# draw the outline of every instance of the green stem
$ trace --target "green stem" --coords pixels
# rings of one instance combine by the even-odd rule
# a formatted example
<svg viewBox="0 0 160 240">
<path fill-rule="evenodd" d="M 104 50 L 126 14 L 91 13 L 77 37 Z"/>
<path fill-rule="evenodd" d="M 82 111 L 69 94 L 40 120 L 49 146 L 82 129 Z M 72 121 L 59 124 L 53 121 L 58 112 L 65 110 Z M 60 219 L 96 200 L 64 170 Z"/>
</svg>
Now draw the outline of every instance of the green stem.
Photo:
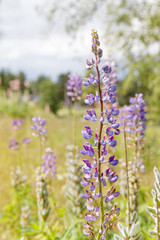
<svg viewBox="0 0 160 240">
<path fill-rule="evenodd" d="M 100 159 L 101 155 L 100 157 L 101 149 L 101 140 L 102 136 L 103 124 L 104 123 L 100 122 L 99 132 L 98 141 L 98 153 L 97 151 L 98 157 L 98 178 L 99 190 L 101 194 L 101 199 L 100 203 L 101 209 L 101 225 L 103 224 L 104 220 L 104 212 L 103 199 L 102 186 L 102 182 L 100 181 L 101 175 L 101 164 Z M 96 58 L 96 66 L 98 81 L 98 89 L 100 100 L 100 115 L 103 111 L 103 106 L 102 95 L 100 83 L 100 74 L 97 61 L 97 55 Z M 98 239 L 99 240 L 101 235 L 99 232 Z"/>
<path fill-rule="evenodd" d="M 128 171 L 129 173 L 128 165 L 128 161 L 127 146 L 126 136 L 125 127 L 125 119 L 124 122 L 124 139 L 125 151 L 125 155 L 126 169 L 127 185 L 127 202 L 128 218 L 128 233 L 130 229 L 130 196 L 129 181 L 129 176 Z"/>
<path fill-rule="evenodd" d="M 42 153 L 43 149 L 42 151 L 42 145 L 41 136 L 39 136 L 40 148 L 40 164 L 41 162 L 42 157 Z"/>
<path fill-rule="evenodd" d="M 160 235 L 159 237 L 160 233 L 159 231 L 160 225 L 159 227 L 160 221 L 159 217 L 158 204 L 157 192 L 155 189 L 156 195 L 156 205 L 157 215 L 156 213 L 157 217 L 156 215 L 157 221 L 157 240 L 160 240 Z"/>
<path fill-rule="evenodd" d="M 73 145 L 76 146 L 76 132 L 77 128 L 76 130 L 77 126 L 77 105 L 75 100 L 74 104 L 74 108 L 73 119 Z"/>
</svg>

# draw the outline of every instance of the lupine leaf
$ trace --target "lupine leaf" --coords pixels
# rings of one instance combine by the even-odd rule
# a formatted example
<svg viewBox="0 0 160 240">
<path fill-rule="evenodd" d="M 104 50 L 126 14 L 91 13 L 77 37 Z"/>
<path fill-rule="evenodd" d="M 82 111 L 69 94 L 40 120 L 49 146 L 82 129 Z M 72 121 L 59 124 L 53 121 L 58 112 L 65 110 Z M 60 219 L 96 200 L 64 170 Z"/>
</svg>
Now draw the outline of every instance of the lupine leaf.
<svg viewBox="0 0 160 240">
<path fill-rule="evenodd" d="M 146 208 L 149 213 L 152 214 L 156 214 L 156 209 L 153 207 L 148 207 Z"/>
<path fill-rule="evenodd" d="M 121 236 L 115 235 L 114 236 L 114 240 L 123 240 L 123 238 L 119 237 Z"/>
<path fill-rule="evenodd" d="M 137 221 L 137 212 L 135 211 L 132 216 L 131 221 L 131 223 L 133 223 Z"/>
<path fill-rule="evenodd" d="M 157 236 L 157 232 L 154 230 L 149 230 L 149 234 L 152 236 Z"/>
<path fill-rule="evenodd" d="M 135 238 L 130 238 L 130 240 L 141 240 L 142 238 L 142 233 L 139 233 L 138 236 L 134 237 Z"/>
<path fill-rule="evenodd" d="M 157 193 L 158 196 L 160 193 L 160 183 L 155 182 L 155 186 Z"/>
<path fill-rule="evenodd" d="M 155 166 L 154 170 L 154 174 L 157 182 L 160 182 L 160 175 L 157 168 Z"/>
<path fill-rule="evenodd" d="M 129 235 L 129 236 L 133 236 L 136 235 L 140 226 L 140 223 L 138 222 L 135 224 L 133 223 L 130 230 Z"/>
<path fill-rule="evenodd" d="M 118 228 L 124 237 L 128 237 L 128 235 L 125 227 L 120 223 L 118 223 Z"/>
</svg>

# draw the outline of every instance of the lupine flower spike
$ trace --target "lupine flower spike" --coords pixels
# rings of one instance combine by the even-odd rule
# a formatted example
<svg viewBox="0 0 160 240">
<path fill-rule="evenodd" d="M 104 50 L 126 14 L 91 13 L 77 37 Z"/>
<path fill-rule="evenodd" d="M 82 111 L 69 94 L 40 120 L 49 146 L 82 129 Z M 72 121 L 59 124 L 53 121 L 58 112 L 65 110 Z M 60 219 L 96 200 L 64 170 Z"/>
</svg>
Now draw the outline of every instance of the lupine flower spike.
<svg viewBox="0 0 160 240">
<path fill-rule="evenodd" d="M 129 159 L 128 164 L 128 169 L 130 196 L 130 210 L 131 214 L 138 210 L 138 192 L 140 182 L 139 181 L 139 172 L 143 172 L 144 174 L 145 168 L 143 161 L 144 140 L 143 139 L 145 135 L 144 132 L 146 127 L 145 122 L 146 121 L 145 114 L 146 116 L 145 105 L 146 105 L 142 94 L 136 94 L 134 98 L 130 98 L 130 105 L 126 106 L 121 109 L 121 114 L 122 124 L 123 126 L 125 121 L 125 129 L 127 141 L 127 148 L 135 149 L 134 150 L 134 157 L 133 159 Z"/>
<path fill-rule="evenodd" d="M 70 99 L 74 104 L 74 112 L 73 133 L 73 145 L 71 145 L 67 146 L 66 160 L 67 170 L 66 194 L 67 204 L 67 208 L 69 213 L 79 218 L 81 213 L 84 209 L 84 200 L 81 195 L 82 188 L 83 187 L 79 184 L 82 179 L 82 171 L 79 160 L 80 159 L 80 155 L 78 150 L 78 146 L 76 144 L 77 119 L 77 102 L 81 99 L 82 91 L 82 81 L 81 77 L 77 74 L 69 74 L 68 76 L 69 78 L 67 84 L 67 94 L 70 98 Z"/>
<path fill-rule="evenodd" d="M 149 234 L 153 237 L 154 237 L 158 240 L 160 240 L 160 174 L 157 168 L 155 166 L 154 171 L 154 175 L 156 180 L 154 184 L 154 189 L 152 189 L 152 192 L 154 207 L 147 207 L 147 211 L 151 216 L 153 219 L 155 223 L 155 229 L 153 230 L 149 230 Z"/>
<path fill-rule="evenodd" d="M 42 162 L 42 169 L 46 175 L 51 175 L 49 176 L 54 177 L 56 174 L 57 173 L 56 168 L 56 160 L 55 162 L 56 156 L 54 154 L 53 150 L 50 148 L 46 148 L 44 154 L 42 156 L 43 161 Z"/>
<path fill-rule="evenodd" d="M 22 228 L 26 228 L 28 226 L 30 214 L 30 208 L 27 204 L 25 207 L 24 205 L 21 209 L 21 211 L 20 224 Z"/>
<path fill-rule="evenodd" d="M 26 182 L 27 178 L 22 172 L 20 167 L 18 165 L 16 168 L 12 168 L 11 171 L 11 186 L 15 188 L 19 188 L 22 184 Z"/>
<path fill-rule="evenodd" d="M 81 75 L 75 74 L 69 74 L 68 77 L 69 78 L 67 84 L 67 97 L 68 95 L 72 103 L 74 103 L 73 115 L 74 119 L 73 126 L 73 144 L 76 145 L 76 137 L 77 121 L 77 102 L 81 99 L 82 91 L 82 80 L 80 76 Z"/>
<path fill-rule="evenodd" d="M 138 240 L 142 239 L 142 234 L 138 232 L 140 225 L 139 221 L 138 223 L 138 218 L 136 210 L 132 215 L 131 212 L 131 201 L 130 203 L 131 198 L 132 186 L 130 185 L 131 181 L 129 181 L 130 179 L 129 172 L 128 157 L 128 153 L 126 137 L 126 132 L 125 128 L 126 126 L 126 122 L 124 118 L 123 121 L 123 127 L 124 125 L 123 131 L 124 137 L 125 155 L 125 164 L 126 176 L 127 200 L 127 227 L 125 227 L 119 223 L 118 224 L 118 228 L 122 236 L 123 237 L 117 236 L 119 235 L 114 235 L 114 240 L 127 240 L 125 239 L 132 240 Z"/>
<path fill-rule="evenodd" d="M 47 132 L 47 128 L 45 127 L 46 121 L 46 120 L 41 118 L 39 115 L 39 117 L 35 117 L 35 115 L 32 119 L 33 123 L 34 123 L 31 127 L 31 128 L 34 132 L 31 134 L 35 137 L 38 137 L 38 135 L 43 143 L 47 138 L 46 134 Z"/>
<path fill-rule="evenodd" d="M 37 201 L 38 211 L 39 223 L 40 229 L 41 229 L 43 225 L 46 221 L 48 217 L 50 212 L 50 208 L 48 198 L 47 184 L 46 179 L 46 175 L 43 171 L 42 168 L 38 167 L 36 170 L 36 189 Z"/>
<path fill-rule="evenodd" d="M 82 91 L 82 81 L 81 77 L 77 74 L 69 74 L 68 77 L 69 78 L 67 84 L 67 96 L 69 96 L 70 97 L 72 102 L 76 101 L 81 99 Z"/>
<path fill-rule="evenodd" d="M 118 144 L 114 137 L 120 133 L 116 117 L 120 112 L 115 108 L 111 107 L 116 101 L 115 92 L 117 87 L 110 83 L 110 77 L 109 75 L 112 70 L 110 66 L 106 65 L 99 71 L 99 64 L 103 52 L 100 47 L 99 37 L 96 31 L 92 30 L 92 51 L 96 59 L 88 60 L 86 64 L 87 69 L 95 68 L 97 75 L 96 77 L 92 75 L 88 79 L 84 79 L 83 85 L 89 87 L 91 84 L 95 86 L 95 95 L 90 93 L 85 101 L 85 103 L 90 106 L 95 102 L 99 102 L 100 106 L 100 114 L 97 114 L 94 109 L 87 110 L 87 114 L 84 115 L 84 119 L 89 120 L 96 123 L 96 129 L 94 130 L 86 124 L 85 128 L 82 132 L 83 136 L 87 141 L 83 146 L 81 150 L 81 155 L 90 157 L 94 160 L 83 159 L 83 166 L 84 178 L 81 184 L 83 187 L 87 188 L 83 194 L 83 196 L 87 201 L 87 207 L 88 213 L 85 218 L 87 222 L 84 225 L 84 229 L 83 231 L 85 235 L 100 240 L 98 239 L 106 240 L 107 236 L 107 231 L 112 228 L 119 214 L 120 209 L 115 206 L 107 212 L 105 212 L 104 202 L 106 204 L 119 196 L 120 192 L 116 190 L 113 184 L 118 180 L 118 175 L 110 169 L 110 166 L 117 166 L 118 161 L 113 154 L 109 154 L 109 148 L 113 148 Z M 92 137 L 94 140 L 94 146 L 88 142 Z M 108 190 L 106 188 L 109 183 L 113 185 Z M 108 103 L 112 104 L 108 108 Z"/>
<path fill-rule="evenodd" d="M 78 146 L 70 145 L 68 146 L 67 147 L 66 159 L 67 169 L 67 177 L 66 192 L 67 204 L 67 208 L 74 216 L 79 217 L 80 215 L 83 211 L 85 207 L 84 204 L 84 200 L 81 193 L 83 188 L 80 184 L 79 184 L 82 179 L 82 171 L 80 163 L 80 155 L 78 150 Z"/>
</svg>

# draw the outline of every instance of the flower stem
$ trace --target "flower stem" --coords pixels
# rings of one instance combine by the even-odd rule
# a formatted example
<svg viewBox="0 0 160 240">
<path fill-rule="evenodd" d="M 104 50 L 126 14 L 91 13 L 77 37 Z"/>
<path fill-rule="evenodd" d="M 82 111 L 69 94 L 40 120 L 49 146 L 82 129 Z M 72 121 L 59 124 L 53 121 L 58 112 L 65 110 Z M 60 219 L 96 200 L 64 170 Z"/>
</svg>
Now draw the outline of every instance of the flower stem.
<svg viewBox="0 0 160 240">
<path fill-rule="evenodd" d="M 157 215 L 156 213 L 157 217 L 156 215 L 157 221 L 157 240 L 160 240 L 160 235 L 159 237 L 160 233 L 159 230 L 160 226 L 159 225 L 160 221 L 159 217 L 158 204 L 157 191 L 155 191 L 156 193 L 156 205 Z"/>
<path fill-rule="evenodd" d="M 100 179 L 101 177 L 101 164 L 100 160 L 101 146 L 101 140 L 102 136 L 103 124 L 104 123 L 100 122 L 99 132 L 98 141 L 98 178 L 99 186 L 99 190 L 101 194 L 101 203 L 100 201 L 101 209 L 101 226 L 104 220 L 104 213 L 103 198 L 102 187 L 102 183 Z M 97 61 L 97 56 L 96 58 L 96 66 L 98 81 L 98 89 L 100 100 L 100 108 L 102 114 L 103 111 L 103 106 L 102 95 L 100 83 L 100 74 Z M 98 237 L 98 239 L 100 239 L 100 235 L 102 234 L 99 234 Z"/>
<path fill-rule="evenodd" d="M 130 229 L 130 194 L 129 183 L 129 179 L 128 170 L 129 172 L 128 165 L 128 161 L 127 146 L 126 136 L 125 127 L 125 119 L 124 122 L 124 139 L 125 151 L 125 155 L 126 169 L 127 185 L 127 202 L 128 218 L 128 222 L 127 220 L 128 224 L 128 233 Z"/>
<path fill-rule="evenodd" d="M 73 122 L 73 145 L 76 146 L 76 134 L 77 120 L 77 105 L 75 100 L 74 105 L 74 111 L 73 115 L 74 113 L 73 119 L 74 117 Z"/>
</svg>

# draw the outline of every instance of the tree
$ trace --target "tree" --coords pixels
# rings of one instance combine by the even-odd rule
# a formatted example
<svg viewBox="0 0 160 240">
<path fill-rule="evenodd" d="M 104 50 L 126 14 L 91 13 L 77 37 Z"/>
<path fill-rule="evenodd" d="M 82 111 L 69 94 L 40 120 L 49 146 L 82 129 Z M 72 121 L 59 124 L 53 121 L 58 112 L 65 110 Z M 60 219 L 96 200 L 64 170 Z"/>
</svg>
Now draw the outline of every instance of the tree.
<svg viewBox="0 0 160 240">
<path fill-rule="evenodd" d="M 60 102 L 58 96 L 59 92 L 59 88 L 57 83 L 53 83 L 51 80 L 47 79 L 47 80 L 41 82 L 41 84 L 39 86 L 40 102 L 40 103 L 43 108 L 47 104 L 49 105 L 52 112 L 56 113 L 60 105 Z"/>
<path fill-rule="evenodd" d="M 154 104 L 155 109 L 159 110 L 160 100 L 158 87 L 160 84 L 160 70 L 159 66 L 160 58 L 160 0 L 137 0 L 133 1 L 123 0 L 114 1 L 108 0 L 93 0 L 88 2 L 86 7 L 86 0 L 78 0 L 80 1 L 70 0 L 66 2 L 53 0 L 55 1 L 50 1 L 46 8 L 44 6 L 44 12 L 52 25 L 53 21 L 56 26 L 56 21 L 58 22 L 60 16 L 65 28 L 65 30 L 71 33 L 75 32 L 89 21 L 90 21 L 100 12 L 96 21 L 101 21 L 104 27 L 104 31 L 106 39 L 107 46 L 115 49 L 115 52 L 120 50 L 121 56 L 120 63 L 117 63 L 120 67 L 125 69 L 125 74 L 123 75 L 124 81 L 120 83 L 122 96 L 121 102 L 126 103 L 129 95 L 133 95 L 137 92 L 142 92 L 148 104 Z"/>
<path fill-rule="evenodd" d="M 68 78 L 69 72 L 65 74 L 60 74 L 58 77 L 58 81 L 57 82 L 59 89 L 59 91 L 58 96 L 61 101 L 64 101 L 65 97 L 66 89 L 66 85 Z"/>
</svg>

